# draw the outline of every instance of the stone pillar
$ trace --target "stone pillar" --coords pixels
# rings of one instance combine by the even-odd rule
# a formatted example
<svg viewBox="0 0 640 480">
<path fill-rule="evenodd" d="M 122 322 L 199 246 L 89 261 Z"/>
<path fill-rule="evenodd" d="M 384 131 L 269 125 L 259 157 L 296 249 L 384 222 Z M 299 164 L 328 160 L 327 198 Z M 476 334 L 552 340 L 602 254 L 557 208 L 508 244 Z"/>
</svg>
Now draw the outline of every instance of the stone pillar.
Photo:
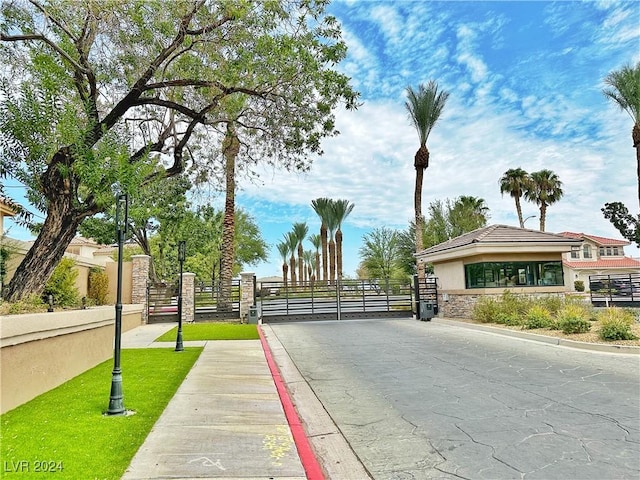
<svg viewBox="0 0 640 480">
<path fill-rule="evenodd" d="M 143 323 L 147 323 L 148 318 L 147 289 L 149 279 L 150 265 L 151 258 L 147 255 L 132 255 L 132 283 L 131 304 L 144 304 L 144 308 L 142 314 L 142 319 Z"/>
<path fill-rule="evenodd" d="M 195 319 L 195 280 L 196 274 L 192 273 L 183 273 L 182 284 L 182 319 L 183 323 L 192 323 Z"/>
<path fill-rule="evenodd" d="M 252 272 L 244 272 L 240 274 L 241 278 L 240 293 L 240 316 L 241 322 L 246 323 L 249 312 L 249 307 L 254 305 L 255 292 L 254 291 L 254 282 L 255 274 Z"/>
</svg>

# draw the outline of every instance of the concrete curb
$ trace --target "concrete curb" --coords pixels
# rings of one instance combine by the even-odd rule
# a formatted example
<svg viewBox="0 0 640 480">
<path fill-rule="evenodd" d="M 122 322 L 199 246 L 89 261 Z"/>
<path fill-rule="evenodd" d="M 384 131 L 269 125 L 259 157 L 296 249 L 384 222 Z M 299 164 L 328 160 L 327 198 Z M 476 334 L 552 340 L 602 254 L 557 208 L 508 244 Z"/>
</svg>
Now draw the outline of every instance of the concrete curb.
<svg viewBox="0 0 640 480">
<path fill-rule="evenodd" d="M 297 368 L 280 342 L 270 325 L 262 323 L 261 328 L 290 397 L 301 421 L 308 439 L 327 479 L 368 479 L 372 478 L 361 463 L 344 437 Z"/>
<path fill-rule="evenodd" d="M 512 337 L 524 339 L 552 345 L 609 353 L 640 355 L 640 347 L 634 346 L 611 345 L 595 343 L 583 342 L 556 337 L 552 337 L 523 331 L 504 329 L 503 328 L 442 318 L 433 318 L 432 322 L 437 323 L 465 328 Z"/>
</svg>

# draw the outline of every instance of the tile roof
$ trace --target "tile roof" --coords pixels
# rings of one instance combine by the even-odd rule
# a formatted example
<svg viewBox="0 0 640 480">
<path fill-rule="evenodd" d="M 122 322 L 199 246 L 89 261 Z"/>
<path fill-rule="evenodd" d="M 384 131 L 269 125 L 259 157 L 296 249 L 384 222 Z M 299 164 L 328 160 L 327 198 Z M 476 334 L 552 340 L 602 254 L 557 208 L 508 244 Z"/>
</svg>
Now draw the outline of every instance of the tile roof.
<svg viewBox="0 0 640 480">
<path fill-rule="evenodd" d="M 602 259 L 594 261 L 573 261 L 563 260 L 563 263 L 567 266 L 574 269 L 600 269 L 623 268 L 640 268 L 640 261 L 634 259 L 629 257 L 622 257 L 624 258 L 608 259 Z"/>
<path fill-rule="evenodd" d="M 475 230 L 426 249 L 419 253 L 420 256 L 480 243 L 493 244 L 499 243 L 508 244 L 538 244 L 542 243 L 567 244 L 575 244 L 577 239 L 567 237 L 562 235 L 534 230 L 524 229 L 517 227 L 497 224 Z"/>
<path fill-rule="evenodd" d="M 615 239 L 604 237 L 597 236 L 583 233 L 569 232 L 562 232 L 558 234 L 568 238 L 583 239 L 591 240 L 593 242 L 599 245 L 614 245 L 619 246 L 630 245 L 629 241 L 622 239 Z"/>
</svg>

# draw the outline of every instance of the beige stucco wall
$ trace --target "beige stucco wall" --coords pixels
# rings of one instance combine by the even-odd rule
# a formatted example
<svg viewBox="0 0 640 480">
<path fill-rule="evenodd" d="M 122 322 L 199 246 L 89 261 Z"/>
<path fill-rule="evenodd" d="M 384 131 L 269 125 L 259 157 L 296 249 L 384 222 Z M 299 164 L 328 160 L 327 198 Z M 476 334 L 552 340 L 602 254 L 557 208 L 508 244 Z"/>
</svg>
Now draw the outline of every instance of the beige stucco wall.
<svg viewBox="0 0 640 480">
<path fill-rule="evenodd" d="M 130 304 L 132 297 L 132 262 L 123 262 L 122 267 L 122 290 L 121 292 L 123 304 Z M 117 262 L 110 262 L 105 265 L 105 270 L 109 279 L 109 293 L 107 299 L 108 303 L 115 304 L 116 300 L 117 278 Z"/>
<path fill-rule="evenodd" d="M 115 311 L 113 306 L 82 310 L 37 314 L 4 316 L 0 317 L 0 363 L 1 367 L 0 398 L 0 413 L 6 412 L 59 385 L 83 372 L 108 359 L 113 356 Z M 122 330 L 127 331 L 141 324 L 142 305 L 128 305 L 123 308 L 122 321 Z"/>
</svg>

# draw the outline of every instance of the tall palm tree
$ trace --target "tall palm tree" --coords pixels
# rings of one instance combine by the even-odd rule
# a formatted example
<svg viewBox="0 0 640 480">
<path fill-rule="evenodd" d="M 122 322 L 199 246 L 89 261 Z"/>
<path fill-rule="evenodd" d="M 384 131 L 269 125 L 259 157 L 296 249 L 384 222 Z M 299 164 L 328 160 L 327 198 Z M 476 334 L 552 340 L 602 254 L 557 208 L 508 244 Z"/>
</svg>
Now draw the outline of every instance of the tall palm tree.
<svg viewBox="0 0 640 480">
<path fill-rule="evenodd" d="M 416 176 L 414 196 L 415 221 L 416 229 L 416 252 L 423 250 L 422 227 L 424 220 L 422 213 L 422 189 L 424 173 L 429 164 L 429 152 L 426 145 L 429 134 L 439 118 L 450 94 L 445 91 L 438 91 L 438 85 L 431 79 L 427 85 L 419 84 L 417 92 L 410 86 L 406 88 L 408 100 L 404 103 L 406 108 L 419 136 L 420 146 L 414 157 L 414 166 L 416 170 Z M 421 261 L 418 265 L 418 278 L 425 278 L 425 266 Z"/>
<path fill-rule="evenodd" d="M 530 174 L 531 181 L 525 193 L 525 198 L 530 201 L 537 204 L 540 209 L 540 231 L 545 232 L 546 211 L 548 206 L 559 201 L 563 195 L 562 184 L 557 175 L 550 170 L 546 169 Z"/>
<path fill-rule="evenodd" d="M 295 286 L 297 282 L 296 273 L 296 265 L 295 254 L 298 243 L 297 237 L 293 232 L 289 232 L 284 235 L 284 240 L 287 244 L 289 248 L 290 258 L 289 260 L 290 262 L 291 286 Z"/>
<path fill-rule="evenodd" d="M 315 250 L 315 278 L 320 280 L 320 249 L 322 244 L 322 240 L 319 234 L 311 234 L 308 238 Z"/>
<path fill-rule="evenodd" d="M 635 66 L 625 65 L 621 70 L 612 72 L 605 78 L 604 82 L 610 88 L 603 90 L 604 95 L 616 103 L 620 108 L 628 113 L 634 122 L 632 133 L 633 146 L 636 150 L 638 189 L 638 198 L 640 204 L 640 61 Z"/>
<path fill-rule="evenodd" d="M 314 252 L 310 250 L 305 250 L 303 253 L 303 257 L 305 265 L 305 282 L 311 282 L 312 274 L 313 274 L 312 267 L 313 263 L 312 261 L 314 257 Z"/>
<path fill-rule="evenodd" d="M 290 251 L 288 243 L 287 243 L 286 239 L 283 241 L 278 243 L 276 246 L 281 256 L 282 262 L 283 282 L 286 288 L 287 285 L 288 277 L 288 264 L 287 264 Z"/>
<path fill-rule="evenodd" d="M 304 262 L 303 255 L 304 251 L 303 247 L 303 243 L 308 233 L 308 226 L 303 222 L 293 223 L 293 233 L 297 238 L 298 268 L 298 278 L 301 285 L 303 284 L 304 280 Z"/>
<path fill-rule="evenodd" d="M 343 275 L 342 267 L 343 263 L 342 253 L 343 235 L 341 229 L 341 225 L 346 218 L 352 211 L 355 205 L 347 200 L 343 199 L 332 201 L 332 206 L 337 223 L 338 223 L 335 235 L 336 245 L 336 256 L 337 276 L 338 280 L 341 280 Z"/>
<path fill-rule="evenodd" d="M 515 201 L 516 209 L 520 226 L 520 228 L 524 228 L 524 224 L 520 199 L 523 196 L 529 181 L 529 176 L 527 172 L 521 168 L 516 168 L 507 170 L 500 179 L 500 191 L 503 196 L 507 192 Z"/>
<path fill-rule="evenodd" d="M 450 232 L 450 239 L 482 227 L 486 226 L 489 216 L 489 209 L 484 199 L 477 197 L 464 195 L 457 198 L 452 205 L 448 205 L 448 220 Z"/>
<path fill-rule="evenodd" d="M 325 197 L 321 197 L 316 199 L 312 200 L 312 207 L 321 220 L 320 234 L 322 246 L 322 280 L 326 281 L 329 278 L 328 273 L 328 250 L 327 227 L 326 218 L 330 213 L 329 209 L 331 200 Z"/>
</svg>

